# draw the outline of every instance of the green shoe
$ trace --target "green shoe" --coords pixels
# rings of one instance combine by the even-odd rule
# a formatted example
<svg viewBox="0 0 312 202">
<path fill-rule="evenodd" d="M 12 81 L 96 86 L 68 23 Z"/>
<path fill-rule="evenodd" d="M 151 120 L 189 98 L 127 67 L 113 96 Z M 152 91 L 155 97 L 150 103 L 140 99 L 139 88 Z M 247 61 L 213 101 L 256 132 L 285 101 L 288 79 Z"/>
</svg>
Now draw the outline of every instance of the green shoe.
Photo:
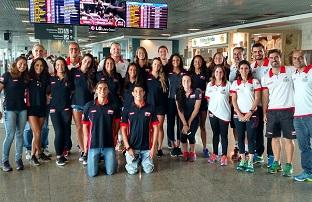
<svg viewBox="0 0 312 202">
<path fill-rule="evenodd" d="M 282 167 L 281 166 L 278 162 L 279 161 L 274 161 L 272 165 L 268 170 L 269 173 L 274 174 L 278 172 L 281 172 L 282 171 Z"/>
<path fill-rule="evenodd" d="M 286 177 L 291 177 L 293 173 L 293 167 L 291 163 L 286 163 L 284 168 L 283 171 L 282 175 Z"/>
<path fill-rule="evenodd" d="M 252 159 L 250 160 L 248 160 L 246 167 L 246 172 L 254 173 L 252 172 L 254 172 L 254 168 Z"/>
<path fill-rule="evenodd" d="M 237 170 L 241 171 L 245 170 L 246 166 L 246 161 L 242 159 L 241 159 L 239 163 L 236 168 Z"/>
</svg>

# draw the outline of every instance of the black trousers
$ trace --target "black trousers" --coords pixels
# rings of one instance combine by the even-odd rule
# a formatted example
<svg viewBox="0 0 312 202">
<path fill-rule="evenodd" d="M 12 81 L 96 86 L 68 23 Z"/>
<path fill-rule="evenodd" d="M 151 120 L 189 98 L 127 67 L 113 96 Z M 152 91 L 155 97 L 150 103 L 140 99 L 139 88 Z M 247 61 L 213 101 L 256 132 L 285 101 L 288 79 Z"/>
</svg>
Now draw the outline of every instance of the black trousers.
<svg viewBox="0 0 312 202">
<path fill-rule="evenodd" d="M 256 130 L 256 153 L 260 156 L 262 156 L 264 152 L 265 147 L 264 146 L 264 134 L 263 132 L 264 128 L 263 113 L 263 109 L 261 106 L 257 106 L 257 113 L 259 117 L 259 121 L 258 126 Z M 267 155 L 273 155 L 272 144 L 272 138 L 267 138 Z"/>
<path fill-rule="evenodd" d="M 218 145 L 220 140 L 220 136 L 221 136 L 222 154 L 223 155 L 227 155 L 228 145 L 228 130 L 229 122 L 224 121 L 215 116 L 211 113 L 209 111 L 209 117 L 212 130 L 213 134 L 213 153 L 217 155 L 218 155 Z"/>
<path fill-rule="evenodd" d="M 180 136 L 179 125 L 180 125 L 179 120 L 176 103 L 176 100 L 171 98 L 168 98 L 167 119 L 167 136 L 168 140 L 173 141 L 175 141 L 176 140 L 174 134 L 174 127 L 176 123 L 177 125 L 177 132 L 176 130 L 177 139 L 180 140 Z"/>
<path fill-rule="evenodd" d="M 56 153 L 56 155 L 62 155 L 65 148 L 69 150 L 72 146 L 71 137 L 71 124 L 72 114 L 72 110 L 66 110 L 68 111 L 63 110 L 65 111 L 57 111 L 53 113 L 50 112 L 50 115 L 53 126 L 55 133 L 55 138 L 54 142 Z"/>
</svg>

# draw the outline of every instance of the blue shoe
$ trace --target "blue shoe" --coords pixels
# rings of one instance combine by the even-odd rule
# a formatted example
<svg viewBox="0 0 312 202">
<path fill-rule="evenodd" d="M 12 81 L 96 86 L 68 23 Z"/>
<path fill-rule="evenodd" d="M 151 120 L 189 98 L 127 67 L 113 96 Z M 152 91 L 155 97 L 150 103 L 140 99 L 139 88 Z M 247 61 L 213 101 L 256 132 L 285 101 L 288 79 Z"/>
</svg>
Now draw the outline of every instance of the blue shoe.
<svg viewBox="0 0 312 202">
<path fill-rule="evenodd" d="M 260 164 L 264 163 L 264 161 L 263 157 L 258 155 L 259 154 L 254 154 L 253 159 L 253 163 L 256 164 Z"/>
<path fill-rule="evenodd" d="M 268 162 L 267 166 L 269 169 L 272 165 L 274 161 L 274 156 L 273 155 L 269 155 L 267 161 Z"/>
<path fill-rule="evenodd" d="M 312 174 L 308 174 L 307 172 L 303 171 L 302 173 L 298 175 L 293 177 L 294 180 L 300 182 L 309 181 L 307 182 L 312 182 Z"/>
<path fill-rule="evenodd" d="M 208 149 L 206 147 L 204 150 L 203 148 L 203 153 L 205 158 L 209 158 L 210 154 Z"/>
</svg>

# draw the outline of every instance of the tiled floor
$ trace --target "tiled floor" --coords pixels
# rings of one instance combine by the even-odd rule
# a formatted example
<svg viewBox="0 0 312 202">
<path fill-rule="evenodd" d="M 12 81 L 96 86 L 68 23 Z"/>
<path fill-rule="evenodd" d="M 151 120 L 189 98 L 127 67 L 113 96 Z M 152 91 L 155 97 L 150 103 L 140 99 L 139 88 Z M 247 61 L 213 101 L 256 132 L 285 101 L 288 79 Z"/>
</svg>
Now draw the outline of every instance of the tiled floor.
<svg viewBox="0 0 312 202">
<path fill-rule="evenodd" d="M 15 171 L 7 173 L 0 171 L 0 201 L 8 201 L 8 202 L 19 201 L 129 201 L 213 201 L 217 202 L 222 201 L 272 201 L 276 202 L 301 201 L 305 202 L 312 201 L 312 183 L 299 183 L 295 182 L 290 178 L 283 177 L 279 174 L 271 175 L 266 172 L 266 165 L 256 167 L 256 172 L 252 174 L 237 172 L 233 163 L 225 167 L 218 165 L 208 165 L 207 161 L 200 155 L 201 146 L 197 145 L 197 150 L 199 153 L 197 161 L 193 163 L 187 162 L 183 162 L 179 159 L 174 159 L 167 155 L 161 158 L 155 160 L 156 166 L 155 173 L 148 175 L 140 172 L 138 175 L 130 176 L 125 172 L 123 156 L 119 155 L 119 164 L 118 173 L 112 176 L 105 176 L 101 171 L 100 176 L 93 178 L 86 177 L 86 169 L 78 161 L 78 155 L 76 147 L 70 157 L 70 163 L 62 168 L 56 166 L 55 161 L 55 155 L 51 162 L 45 163 L 38 167 L 34 167 L 24 160 L 26 166 L 24 171 L 21 172 Z M 295 150 L 295 173 L 300 171 L 299 161 L 300 162 L 298 149 Z M 53 138 L 54 140 L 53 129 L 50 125 L 50 149 L 54 154 Z M 0 132 L 1 152 L 4 135 L 3 125 L 1 125 Z M 233 139 L 231 133 L 229 136 L 229 151 L 233 150 Z M 13 156 L 14 146 L 11 150 L 11 162 L 15 168 Z M 209 142 L 211 142 L 211 131 L 208 130 Z M 197 134 L 198 141 L 200 144 L 199 135 Z M 75 143 L 75 134 L 73 138 Z M 164 150 L 168 154 L 168 150 Z"/>
</svg>

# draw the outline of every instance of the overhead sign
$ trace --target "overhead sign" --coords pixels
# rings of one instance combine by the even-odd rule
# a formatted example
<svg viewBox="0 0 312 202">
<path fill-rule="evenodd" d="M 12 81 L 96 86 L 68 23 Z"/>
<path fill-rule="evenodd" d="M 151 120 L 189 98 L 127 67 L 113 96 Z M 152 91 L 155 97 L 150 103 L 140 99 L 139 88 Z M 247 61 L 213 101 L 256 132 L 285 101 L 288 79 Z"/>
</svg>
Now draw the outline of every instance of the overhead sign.
<svg viewBox="0 0 312 202">
<path fill-rule="evenodd" d="M 75 39 L 75 37 L 74 26 L 70 25 L 61 25 L 43 24 L 34 24 L 35 38 L 38 39 L 42 39 L 59 40 L 63 40 L 70 41 Z"/>
<path fill-rule="evenodd" d="M 214 35 L 204 37 L 196 38 L 192 39 L 192 47 L 205 47 L 217 45 L 226 44 L 227 42 L 227 34 L 225 33 L 222 34 Z"/>
</svg>

